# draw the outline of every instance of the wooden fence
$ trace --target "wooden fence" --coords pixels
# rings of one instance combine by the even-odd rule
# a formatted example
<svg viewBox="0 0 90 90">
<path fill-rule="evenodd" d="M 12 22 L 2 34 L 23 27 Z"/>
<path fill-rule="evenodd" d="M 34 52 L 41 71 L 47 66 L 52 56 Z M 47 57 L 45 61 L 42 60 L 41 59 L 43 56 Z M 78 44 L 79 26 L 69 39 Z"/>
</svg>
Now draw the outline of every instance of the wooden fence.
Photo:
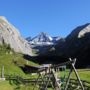
<svg viewBox="0 0 90 90">
<path fill-rule="evenodd" d="M 5 75 L 6 80 L 13 81 L 15 80 L 23 84 L 27 84 L 31 83 L 32 84 L 36 83 L 36 79 L 26 79 L 19 76 Z M 70 79 L 69 87 L 72 88 L 76 87 L 79 88 L 80 88 L 80 85 L 79 85 L 77 80 L 75 79 Z M 83 80 L 81 80 L 85 89 L 86 90 L 90 90 L 90 82 Z M 42 83 L 42 79 L 40 77 L 38 80 L 39 83 L 38 84 Z M 81 89 L 76 89 L 79 90 Z M 47 81 L 46 80 L 46 82 L 47 82 Z M 64 83 L 65 83 L 65 82 L 64 81 Z"/>
<path fill-rule="evenodd" d="M 74 87 L 80 88 L 80 85 L 79 85 L 77 80 L 75 79 L 70 79 L 70 81 L 69 86 L 73 88 Z M 81 80 L 83 85 L 85 89 L 86 90 L 90 90 L 90 82 L 83 80 Z"/>
</svg>

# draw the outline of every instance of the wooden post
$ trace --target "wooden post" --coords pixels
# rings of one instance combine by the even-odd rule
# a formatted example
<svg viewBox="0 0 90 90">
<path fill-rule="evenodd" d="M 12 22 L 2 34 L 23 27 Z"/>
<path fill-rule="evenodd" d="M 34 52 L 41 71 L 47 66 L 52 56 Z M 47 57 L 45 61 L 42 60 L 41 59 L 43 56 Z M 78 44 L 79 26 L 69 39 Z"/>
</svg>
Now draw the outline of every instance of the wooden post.
<svg viewBox="0 0 90 90">
<path fill-rule="evenodd" d="M 2 73 L 1 78 L 4 78 L 4 64 L 2 67 Z"/>
<path fill-rule="evenodd" d="M 1 76 L 1 80 L 5 80 L 4 73 L 4 65 L 2 65 Z"/>
<path fill-rule="evenodd" d="M 52 75 L 53 75 L 52 79 L 53 85 L 55 89 L 56 90 L 61 90 L 58 80 L 57 75 L 55 74 L 53 70 L 52 71 Z"/>
<path fill-rule="evenodd" d="M 68 87 L 70 80 L 71 74 L 73 70 L 72 67 L 69 73 L 69 75 L 67 79 L 66 84 L 64 90 L 67 90 L 68 88 Z"/>
<path fill-rule="evenodd" d="M 77 71 L 74 65 L 76 61 L 76 60 L 75 58 L 74 63 L 72 63 L 72 67 L 76 76 L 78 81 L 81 86 L 82 90 L 84 90 L 84 87 L 81 81 Z M 71 57 L 70 60 L 71 62 Z"/>
<path fill-rule="evenodd" d="M 43 82 L 44 85 L 45 83 L 45 87 L 41 89 L 40 88 L 42 87 L 39 87 L 40 90 L 47 90 L 47 88 L 50 80 L 51 82 L 52 80 L 52 85 L 54 89 L 55 90 L 61 90 L 61 88 L 59 80 L 57 76 L 57 72 L 56 74 L 58 68 L 61 66 L 66 65 L 71 65 L 71 68 L 67 79 L 66 84 L 64 88 L 64 90 L 67 90 L 68 88 L 68 87 L 70 80 L 71 75 L 74 69 L 75 74 L 80 85 L 82 89 L 83 90 L 84 90 L 84 88 L 79 76 L 77 71 L 75 67 L 76 59 L 72 60 L 70 57 L 69 61 L 55 66 L 54 67 L 52 66 L 48 67 L 50 68 L 44 69 L 42 70 L 47 72 L 45 74 L 43 77 L 40 75 L 40 70 L 39 72 L 39 76 L 36 81 L 35 86 L 38 82 L 38 78 L 39 80 L 40 76 Z M 54 68 L 56 68 L 56 73 L 54 69 Z M 45 79 L 46 78 L 48 79 Z M 45 81 L 46 80 L 48 81 Z M 35 87 L 34 86 L 34 88 L 35 88 Z M 33 88 L 33 90 L 34 90 L 34 89 Z"/>
</svg>

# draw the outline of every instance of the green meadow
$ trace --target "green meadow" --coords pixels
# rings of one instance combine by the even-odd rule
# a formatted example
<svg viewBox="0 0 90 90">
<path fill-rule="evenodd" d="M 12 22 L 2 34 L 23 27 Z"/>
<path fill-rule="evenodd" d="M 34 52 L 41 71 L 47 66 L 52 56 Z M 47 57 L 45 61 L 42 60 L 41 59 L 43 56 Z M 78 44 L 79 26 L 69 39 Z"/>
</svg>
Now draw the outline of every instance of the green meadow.
<svg viewBox="0 0 90 90">
<path fill-rule="evenodd" d="M 8 45 L 3 46 L 5 47 L 1 46 L 0 47 L 0 75 L 1 77 L 2 67 L 3 65 L 4 67 L 4 75 L 8 75 L 17 76 L 24 78 L 36 78 L 37 76 L 38 75 L 34 76 L 33 76 L 29 74 L 25 74 L 19 66 L 23 66 L 28 64 L 29 65 L 37 66 L 39 65 L 35 63 L 30 60 L 29 60 L 27 64 L 27 60 L 24 58 L 23 59 L 23 55 L 19 53 L 16 53 L 11 49 L 10 48 Z M 0 80 L 0 90 L 32 90 L 34 86 L 30 83 L 26 84 L 26 83 L 24 84 L 19 81 L 12 81 L 12 84 L 11 81 L 7 80 L 4 81 Z M 84 80 L 90 82 L 90 69 L 79 69 L 77 70 L 81 80 Z M 64 78 L 64 75 L 66 79 L 69 73 L 69 70 L 67 70 L 65 71 L 60 72 L 59 71 L 58 76 L 62 76 L 60 77 Z M 76 79 L 74 72 L 73 72 L 71 76 L 72 79 Z M 34 90 L 38 90 L 37 88 Z M 49 90 L 51 90 L 50 88 Z"/>
</svg>

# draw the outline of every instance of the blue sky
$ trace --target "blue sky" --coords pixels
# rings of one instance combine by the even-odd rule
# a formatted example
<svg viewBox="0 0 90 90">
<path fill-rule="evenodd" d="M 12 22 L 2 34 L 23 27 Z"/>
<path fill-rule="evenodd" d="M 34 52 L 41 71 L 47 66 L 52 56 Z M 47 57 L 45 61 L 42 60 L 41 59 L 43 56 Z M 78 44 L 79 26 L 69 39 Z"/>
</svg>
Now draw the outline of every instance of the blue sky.
<svg viewBox="0 0 90 90">
<path fill-rule="evenodd" d="M 81 25 L 90 22 L 90 0 L 0 0 L 0 14 L 1 16 L 5 16 L 14 26 L 18 28 L 22 35 L 22 36 L 26 37 L 30 36 L 33 37 L 40 33 L 41 32 L 46 32 L 52 36 L 60 36 L 64 37 L 68 35 L 73 29 L 79 25 Z"/>
</svg>

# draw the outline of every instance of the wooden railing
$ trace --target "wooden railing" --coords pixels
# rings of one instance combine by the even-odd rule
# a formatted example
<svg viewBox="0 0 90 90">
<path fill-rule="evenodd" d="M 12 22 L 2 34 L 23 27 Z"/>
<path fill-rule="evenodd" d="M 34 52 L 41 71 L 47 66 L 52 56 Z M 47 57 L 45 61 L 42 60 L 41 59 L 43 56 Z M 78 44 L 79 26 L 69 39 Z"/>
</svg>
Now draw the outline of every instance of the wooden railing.
<svg viewBox="0 0 90 90">
<path fill-rule="evenodd" d="M 26 79 L 18 76 L 6 75 L 5 76 L 6 80 L 13 80 L 11 81 L 16 80 L 24 84 L 26 83 L 30 83 L 33 84 L 37 81 L 36 80 L 35 78 L 31 79 Z M 69 87 L 73 87 L 71 88 L 76 87 L 80 87 L 80 86 L 77 80 L 75 79 L 70 79 Z M 81 80 L 85 89 L 86 90 L 90 90 L 90 82 L 83 80 Z M 40 77 L 38 80 L 39 84 L 42 83 L 42 79 Z M 65 79 L 65 81 L 66 81 L 66 80 Z M 46 82 L 47 82 L 47 81 L 46 80 Z M 78 88 L 78 90 L 79 90 L 79 89 Z"/>
</svg>

